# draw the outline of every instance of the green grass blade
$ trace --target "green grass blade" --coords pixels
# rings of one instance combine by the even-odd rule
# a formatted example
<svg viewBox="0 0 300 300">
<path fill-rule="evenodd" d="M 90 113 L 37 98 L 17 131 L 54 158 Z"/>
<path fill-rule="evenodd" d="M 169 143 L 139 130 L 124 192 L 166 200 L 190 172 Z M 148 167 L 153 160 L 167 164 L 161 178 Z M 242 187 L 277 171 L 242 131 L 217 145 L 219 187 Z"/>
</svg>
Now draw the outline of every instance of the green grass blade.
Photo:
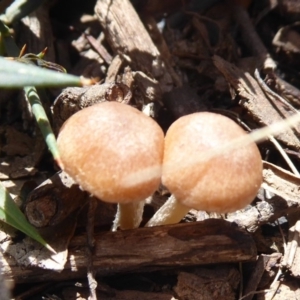
<svg viewBox="0 0 300 300">
<path fill-rule="evenodd" d="M 9 28 L 0 21 L 0 25 L 1 39 L 3 43 L 5 46 L 6 51 L 12 56 L 17 57 L 19 56 L 19 52 L 20 52 L 19 48 L 18 48 L 10 34 L 9 29 Z"/>
<path fill-rule="evenodd" d="M 24 215 L 19 208 L 15 203 L 5 188 L 0 184 L 0 220 L 8 224 L 21 231 L 30 237 L 34 239 L 40 243 L 45 247 L 51 251 L 51 252 L 56 253 L 54 249 L 43 239 L 35 228 L 29 223 Z"/>
<path fill-rule="evenodd" d="M 33 87 L 25 87 L 24 90 L 26 96 L 32 108 L 32 111 L 34 116 L 41 131 L 48 148 L 56 162 L 59 163 L 60 157 L 59 152 L 57 146 L 56 139 L 51 127 L 51 126 L 46 114 L 39 97 L 35 88 Z"/>
<path fill-rule="evenodd" d="M 1 15 L 0 17 L 5 23 L 10 24 L 14 23 L 18 21 L 22 18 L 26 16 L 38 8 L 45 0 L 16 0 L 6 9 L 5 14 Z"/>
<path fill-rule="evenodd" d="M 16 61 L 10 60 L 0 57 L 0 88 L 22 88 L 26 86 L 45 87 L 56 87 L 77 86 L 81 86 L 86 84 L 90 84 L 93 82 L 88 79 L 81 79 L 80 77 L 72 75 L 41 68 L 33 65 L 21 63 Z"/>
</svg>

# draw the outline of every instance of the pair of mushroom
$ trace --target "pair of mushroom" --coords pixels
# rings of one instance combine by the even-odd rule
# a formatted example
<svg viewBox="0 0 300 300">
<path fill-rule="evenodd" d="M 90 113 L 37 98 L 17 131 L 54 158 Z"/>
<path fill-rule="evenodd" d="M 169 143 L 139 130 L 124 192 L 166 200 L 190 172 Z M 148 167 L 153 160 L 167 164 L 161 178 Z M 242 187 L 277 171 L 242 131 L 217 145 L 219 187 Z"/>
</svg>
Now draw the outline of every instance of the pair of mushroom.
<svg viewBox="0 0 300 300">
<path fill-rule="evenodd" d="M 167 132 L 165 138 L 161 128 L 155 121 L 138 110 L 128 105 L 115 102 L 104 102 L 81 110 L 68 119 L 62 127 L 57 140 L 62 162 L 60 167 L 68 173 L 82 188 L 105 202 L 118 202 L 118 224 L 122 230 L 139 226 L 143 204 L 143 200 L 153 194 L 161 182 L 166 186 L 173 195 L 158 211 L 146 226 L 152 226 L 179 222 L 191 208 L 213 212 L 224 213 L 230 212 L 243 208 L 253 200 L 262 182 L 262 163 L 259 151 L 254 142 L 214 155 L 210 154 L 230 141 L 247 134 L 240 126 L 230 119 L 219 114 L 204 112 L 195 113 L 180 118 L 171 125 Z M 137 210 L 141 211 L 137 214 L 132 214 Z"/>
</svg>

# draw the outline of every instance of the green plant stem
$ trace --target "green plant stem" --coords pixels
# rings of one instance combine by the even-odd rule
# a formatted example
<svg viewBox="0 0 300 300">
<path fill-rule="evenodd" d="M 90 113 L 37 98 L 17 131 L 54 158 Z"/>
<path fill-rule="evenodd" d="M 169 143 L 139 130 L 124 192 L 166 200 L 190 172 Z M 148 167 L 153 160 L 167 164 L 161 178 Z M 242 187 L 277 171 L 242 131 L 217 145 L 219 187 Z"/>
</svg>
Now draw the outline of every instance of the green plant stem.
<svg viewBox="0 0 300 300">
<path fill-rule="evenodd" d="M 1 42 L 3 42 L 5 46 L 6 51 L 10 54 L 9 55 L 16 57 L 18 57 L 20 52 L 19 48 L 18 48 L 10 34 L 9 29 L 0 19 L 0 26 L 1 38 Z"/>
<path fill-rule="evenodd" d="M 53 132 L 49 121 L 42 104 L 35 88 L 33 87 L 24 87 L 24 91 L 27 98 L 31 106 L 33 114 L 41 131 L 48 148 L 56 162 L 58 162 L 59 164 L 60 158 L 59 152 L 58 150 L 55 136 Z"/>
</svg>

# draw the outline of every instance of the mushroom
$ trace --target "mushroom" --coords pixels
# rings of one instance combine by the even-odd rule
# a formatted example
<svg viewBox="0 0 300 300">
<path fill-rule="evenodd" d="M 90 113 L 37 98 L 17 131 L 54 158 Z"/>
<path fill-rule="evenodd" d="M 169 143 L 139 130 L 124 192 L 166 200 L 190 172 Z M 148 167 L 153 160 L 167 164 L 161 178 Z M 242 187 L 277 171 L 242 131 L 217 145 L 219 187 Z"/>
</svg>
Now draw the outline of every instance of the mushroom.
<svg viewBox="0 0 300 300">
<path fill-rule="evenodd" d="M 143 200 L 153 194 L 160 184 L 164 142 L 164 134 L 159 125 L 152 119 L 137 109 L 125 104 L 114 102 L 104 102 L 84 109 L 71 116 L 63 125 L 58 135 L 57 142 L 61 157 L 60 167 L 74 179 L 82 188 L 103 201 L 108 202 L 118 203 L 118 211 L 115 226 L 119 224 L 121 229 L 127 229 L 139 226 L 143 209 Z"/>
<path fill-rule="evenodd" d="M 162 183 L 173 194 L 148 222 L 145 226 L 154 226 L 179 222 L 188 212 L 192 208 L 209 212 L 224 213 L 232 212 L 243 208 L 253 201 L 262 183 L 262 161 L 260 153 L 255 143 L 251 140 L 239 147 L 228 147 L 222 151 L 222 147 L 248 134 L 240 126 L 230 119 L 222 115 L 208 112 L 200 112 L 181 117 L 171 125 L 166 134 L 165 141 L 162 177 Z"/>
</svg>

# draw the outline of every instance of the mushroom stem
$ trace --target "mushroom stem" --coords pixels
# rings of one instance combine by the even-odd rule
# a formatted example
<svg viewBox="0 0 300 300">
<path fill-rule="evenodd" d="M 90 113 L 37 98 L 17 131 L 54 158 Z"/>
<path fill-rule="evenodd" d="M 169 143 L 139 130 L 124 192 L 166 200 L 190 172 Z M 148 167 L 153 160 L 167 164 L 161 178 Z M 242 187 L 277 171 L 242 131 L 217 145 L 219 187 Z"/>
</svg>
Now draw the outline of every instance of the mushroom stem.
<svg viewBox="0 0 300 300">
<path fill-rule="evenodd" d="M 138 228 L 142 220 L 142 218 L 144 206 L 145 201 L 138 201 L 140 202 L 126 203 L 118 203 L 118 207 L 116 215 L 113 223 L 112 230 L 113 231 L 117 231 L 118 227 L 119 228 L 123 230 L 129 229 Z"/>
<path fill-rule="evenodd" d="M 175 195 L 171 195 L 169 198 L 160 208 L 148 222 L 145 226 L 146 227 L 159 226 L 161 225 L 174 224 L 178 223 L 189 211 L 191 209 L 181 203 L 173 196 Z"/>
</svg>

